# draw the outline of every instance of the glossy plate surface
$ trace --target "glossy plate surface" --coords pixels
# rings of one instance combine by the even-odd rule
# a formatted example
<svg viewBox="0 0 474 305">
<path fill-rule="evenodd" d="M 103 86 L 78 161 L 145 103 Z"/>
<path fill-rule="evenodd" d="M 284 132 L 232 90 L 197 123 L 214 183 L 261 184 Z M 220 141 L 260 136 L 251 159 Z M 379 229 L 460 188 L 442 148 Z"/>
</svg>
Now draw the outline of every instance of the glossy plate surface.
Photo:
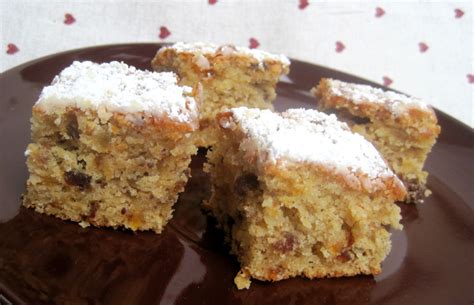
<svg viewBox="0 0 474 305">
<path fill-rule="evenodd" d="M 71 51 L 46 57 L 20 66 L 1 74 L 0 80 L 0 294 L 14 303 L 43 304 L 194 304 L 400 304 L 471 304 L 474 300 L 474 194 L 473 190 L 474 156 L 472 129 L 438 111 L 442 133 L 427 162 L 426 169 L 430 172 L 429 183 L 433 195 L 421 205 L 402 205 L 404 230 L 392 234 L 393 248 L 383 265 L 383 273 L 377 277 L 361 276 L 349 278 L 310 280 L 298 278 L 271 284 L 254 280 L 249 290 L 237 291 L 232 280 L 238 269 L 238 262 L 226 252 L 221 233 L 215 229 L 213 221 L 200 211 L 199 206 L 208 189 L 207 177 L 201 171 L 202 157 L 196 157 L 192 165 L 193 177 L 176 206 L 174 217 L 161 235 L 148 232 L 134 233 L 118 230 L 90 228 L 84 229 L 73 223 L 42 215 L 20 207 L 20 199 L 27 178 L 24 151 L 29 141 L 31 108 L 38 96 L 42 87 L 50 83 L 54 76 L 75 60 L 89 60 L 100 62 L 119 60 L 143 69 L 150 69 L 150 61 L 160 45 L 154 44 L 132 44 L 103 46 Z M 314 108 L 315 102 L 308 92 L 323 76 L 349 81 L 371 84 L 365 80 L 326 68 L 298 61 L 292 61 L 291 72 L 278 87 L 277 110 L 293 107 Z"/>
</svg>

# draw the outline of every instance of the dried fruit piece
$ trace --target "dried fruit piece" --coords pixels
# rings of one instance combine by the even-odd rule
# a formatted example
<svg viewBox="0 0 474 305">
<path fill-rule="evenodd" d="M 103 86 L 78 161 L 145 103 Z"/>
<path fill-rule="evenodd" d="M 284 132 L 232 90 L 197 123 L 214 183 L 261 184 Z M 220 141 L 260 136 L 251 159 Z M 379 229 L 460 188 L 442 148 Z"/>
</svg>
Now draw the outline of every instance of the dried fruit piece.
<svg viewBox="0 0 474 305">
<path fill-rule="evenodd" d="M 275 249 L 280 252 L 285 253 L 292 251 L 295 247 L 297 241 L 295 236 L 292 234 L 288 232 L 287 231 L 284 235 L 283 239 L 274 244 Z"/>
<path fill-rule="evenodd" d="M 74 171 L 68 171 L 64 173 L 64 178 L 65 182 L 69 185 L 76 186 L 82 189 L 85 189 L 89 187 L 91 182 L 91 176 L 85 174 L 80 172 Z"/>
</svg>

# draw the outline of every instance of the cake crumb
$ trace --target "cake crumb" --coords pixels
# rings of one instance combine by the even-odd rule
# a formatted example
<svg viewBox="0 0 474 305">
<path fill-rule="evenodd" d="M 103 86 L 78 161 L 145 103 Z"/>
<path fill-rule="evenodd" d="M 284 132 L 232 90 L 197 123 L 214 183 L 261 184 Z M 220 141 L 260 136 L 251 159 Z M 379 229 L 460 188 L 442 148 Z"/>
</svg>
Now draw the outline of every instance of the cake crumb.
<svg viewBox="0 0 474 305">
<path fill-rule="evenodd" d="M 250 275 L 246 270 L 242 269 L 238 272 L 238 273 L 234 279 L 234 282 L 237 287 L 239 290 L 244 289 L 249 289 L 251 283 L 250 276 Z"/>
<path fill-rule="evenodd" d="M 81 221 L 77 224 L 83 228 L 86 228 L 90 226 L 90 223 L 86 221 Z"/>
</svg>

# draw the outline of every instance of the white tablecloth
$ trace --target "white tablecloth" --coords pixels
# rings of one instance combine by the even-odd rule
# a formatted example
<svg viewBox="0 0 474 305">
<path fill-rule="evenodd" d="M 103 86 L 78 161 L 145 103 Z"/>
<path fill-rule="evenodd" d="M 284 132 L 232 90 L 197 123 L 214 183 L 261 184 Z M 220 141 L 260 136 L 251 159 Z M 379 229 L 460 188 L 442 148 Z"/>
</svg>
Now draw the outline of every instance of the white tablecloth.
<svg viewBox="0 0 474 305">
<path fill-rule="evenodd" d="M 94 1 L 0 0 L 1 38 L 0 71 L 5 70 L 27 61 L 60 51 L 93 45 L 128 42 L 189 41 L 202 41 L 252 46 L 358 75 L 419 97 L 469 125 L 474 127 L 473 90 L 474 92 L 472 2 L 406 3 L 382 1 L 350 2 L 335 2 L 266 0 L 242 1 L 223 0 L 153 1 L 124 0 L 118 1 Z"/>
</svg>

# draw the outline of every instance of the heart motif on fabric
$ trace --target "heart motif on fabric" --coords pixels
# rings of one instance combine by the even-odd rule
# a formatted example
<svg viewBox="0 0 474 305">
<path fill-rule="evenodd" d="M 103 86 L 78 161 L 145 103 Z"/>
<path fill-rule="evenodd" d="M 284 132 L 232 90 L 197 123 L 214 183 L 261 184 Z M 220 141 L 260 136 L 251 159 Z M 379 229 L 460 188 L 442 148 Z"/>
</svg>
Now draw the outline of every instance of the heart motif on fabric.
<svg viewBox="0 0 474 305">
<path fill-rule="evenodd" d="M 64 16 L 64 24 L 69 25 L 73 24 L 76 20 L 72 14 L 68 13 L 67 12 Z"/>
<path fill-rule="evenodd" d="M 213 5 L 217 3 L 217 0 L 208 0 L 208 4 Z"/>
<path fill-rule="evenodd" d="M 378 7 L 376 8 L 375 17 L 379 18 L 383 16 L 385 13 L 385 11 L 380 7 Z"/>
<path fill-rule="evenodd" d="M 309 5 L 309 1 L 307 0 L 300 0 L 299 3 L 299 9 L 303 10 L 304 9 Z"/>
<path fill-rule="evenodd" d="M 336 41 L 336 48 L 335 50 L 337 53 L 341 53 L 343 50 L 344 52 L 345 46 L 342 42 L 338 41 Z"/>
<path fill-rule="evenodd" d="M 19 50 L 19 49 L 15 44 L 11 43 L 10 42 L 7 46 L 7 50 L 6 53 L 10 55 L 12 55 L 18 52 Z"/>
<path fill-rule="evenodd" d="M 454 10 L 455 14 L 455 18 L 460 18 L 464 15 L 464 11 L 458 8 Z"/>
<path fill-rule="evenodd" d="M 468 74 L 467 77 L 468 81 L 470 84 L 474 84 L 474 74 Z"/>
<path fill-rule="evenodd" d="M 260 44 L 257 39 L 253 38 L 250 38 L 249 41 L 249 48 L 252 49 L 258 48 Z"/>
<path fill-rule="evenodd" d="M 419 45 L 419 50 L 421 53 L 425 53 L 429 48 L 429 47 L 426 43 L 422 42 L 421 42 L 417 45 Z"/>
<path fill-rule="evenodd" d="M 394 81 L 390 78 L 386 76 L 383 76 L 382 81 L 383 79 L 383 85 L 387 87 L 391 85 L 393 82 Z"/>
<path fill-rule="evenodd" d="M 168 29 L 167 27 L 163 26 L 161 26 L 160 29 L 159 37 L 160 39 L 164 39 L 171 35 L 171 33 Z"/>
</svg>

